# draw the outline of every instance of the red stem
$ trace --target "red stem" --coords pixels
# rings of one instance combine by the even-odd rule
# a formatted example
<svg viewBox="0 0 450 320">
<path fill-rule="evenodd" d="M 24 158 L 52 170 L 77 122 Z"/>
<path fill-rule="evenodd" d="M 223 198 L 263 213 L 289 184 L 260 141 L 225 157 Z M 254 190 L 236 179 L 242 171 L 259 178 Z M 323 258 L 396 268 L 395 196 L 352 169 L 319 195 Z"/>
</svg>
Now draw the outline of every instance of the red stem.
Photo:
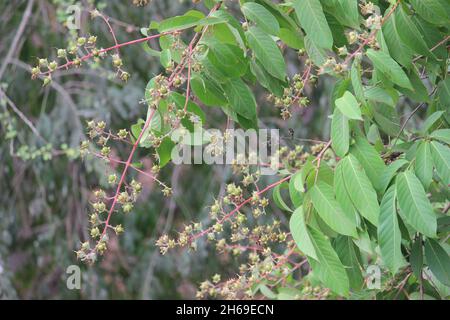
<svg viewBox="0 0 450 320">
<path fill-rule="evenodd" d="M 107 25 L 112 36 L 115 44 L 117 47 L 118 43 L 118 42 L 114 31 L 110 23 L 109 24 L 109 19 L 102 14 L 100 14 L 100 16 Z M 119 48 L 116 48 L 117 54 L 120 55 Z"/>
<path fill-rule="evenodd" d="M 139 135 L 136 141 L 133 146 L 126 163 L 117 187 L 113 201 L 109 210 L 108 215 L 105 221 L 105 225 L 100 239 L 101 240 L 106 233 L 108 228 L 111 217 L 114 210 L 123 184 L 128 170 L 131 164 L 132 159 L 139 143 L 141 140 L 144 133 L 149 126 L 153 117 L 155 113 L 155 111 L 153 108 L 152 110 L 144 125 L 144 126 Z"/>
<path fill-rule="evenodd" d="M 360 52 L 361 52 L 364 47 L 374 38 L 377 33 L 378 29 L 374 29 L 371 33 L 360 45 L 353 53 L 348 56 L 347 57 L 344 62 L 344 65 L 348 64 L 351 60 L 353 58 Z M 396 9 L 400 3 L 401 0 L 398 0 L 382 20 L 381 22 L 381 26 L 385 25 L 384 24 L 387 20 L 393 13 Z"/>
<path fill-rule="evenodd" d="M 158 38 L 165 35 L 171 34 L 174 32 L 165 32 L 163 33 L 162 33 L 146 37 L 129 41 L 124 43 L 117 44 L 111 47 L 99 50 L 98 53 L 103 53 L 108 52 L 115 49 L 119 49 L 119 48 L 140 43 L 148 41 L 152 39 Z M 57 67 L 56 70 L 58 70 L 70 67 L 74 64 L 74 60 L 71 60 L 64 64 Z M 81 61 L 85 61 L 93 57 L 94 53 L 92 52 L 88 54 L 87 54 L 80 58 Z M 42 73 L 42 75 L 46 75 L 50 73 L 51 73 L 51 71 L 47 71 L 47 72 Z"/>
<path fill-rule="evenodd" d="M 217 222 L 222 225 L 225 221 L 229 219 L 245 205 L 250 202 L 253 198 L 254 197 L 249 197 L 241 203 L 234 209 L 227 214 L 220 220 Z M 257 192 L 257 195 L 260 195 L 264 193 L 282 183 L 289 180 L 292 176 L 293 175 L 289 175 L 274 183 Z M 197 234 L 192 236 L 190 240 L 192 241 L 195 240 L 212 231 L 213 227 L 210 227 Z"/>
</svg>

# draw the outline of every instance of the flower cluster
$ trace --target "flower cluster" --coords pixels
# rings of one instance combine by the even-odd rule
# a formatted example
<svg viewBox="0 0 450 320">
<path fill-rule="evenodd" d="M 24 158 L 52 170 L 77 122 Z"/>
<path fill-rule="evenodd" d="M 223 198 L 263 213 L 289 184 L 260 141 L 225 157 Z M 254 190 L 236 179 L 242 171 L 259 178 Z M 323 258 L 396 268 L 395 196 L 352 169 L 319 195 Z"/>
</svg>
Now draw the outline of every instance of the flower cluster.
<svg viewBox="0 0 450 320">
<path fill-rule="evenodd" d="M 262 281 L 266 282 L 279 281 L 301 267 L 306 260 L 296 248 L 291 235 L 286 229 L 285 224 L 275 217 L 266 215 L 266 210 L 269 205 L 269 199 L 263 196 L 265 190 L 258 187 L 261 177 L 260 172 L 247 162 L 236 160 L 232 165 L 233 171 L 236 177 L 241 177 L 240 183 L 228 183 L 225 188 L 225 194 L 214 201 L 209 208 L 210 226 L 205 228 L 201 223 L 192 223 L 188 225 L 174 238 L 164 235 L 160 237 L 156 243 L 162 254 L 166 254 L 169 250 L 176 248 L 188 248 L 196 251 L 199 238 L 205 237 L 208 243 L 216 248 L 218 253 L 224 255 L 231 255 L 246 262 L 241 265 L 238 277 L 223 282 L 218 274 L 211 279 L 202 283 L 197 294 L 197 298 L 214 297 L 230 299 L 252 298 L 255 293 L 253 289 Z M 325 152 L 328 147 L 323 143 L 316 143 L 310 147 L 310 152 L 306 152 L 302 146 L 296 146 L 292 151 L 287 147 L 281 147 L 277 155 L 281 159 L 282 167 L 289 170 L 296 171 L 304 165 L 308 159 L 319 156 L 325 159 L 331 156 Z M 319 299 L 327 296 L 327 289 L 307 287 L 309 291 L 301 293 L 298 297 L 315 295 Z"/>
<path fill-rule="evenodd" d="M 148 5 L 151 1 L 152 0 L 134 0 L 132 1 L 133 5 L 140 7 Z"/>
<path fill-rule="evenodd" d="M 107 57 L 110 49 L 105 49 L 97 46 L 97 36 L 93 35 L 89 35 L 87 36 L 81 36 L 76 38 L 70 42 L 67 48 L 59 48 L 56 52 L 56 58 L 50 61 L 46 58 L 38 58 L 37 63 L 31 70 L 32 79 L 42 78 L 44 87 L 52 83 L 52 73 L 60 69 L 67 69 L 71 67 L 79 68 L 82 64 L 85 61 L 92 58 L 95 62 L 99 62 Z M 116 53 L 110 55 L 112 65 L 116 71 L 116 74 L 122 81 L 127 82 L 130 78 L 130 74 L 123 70 L 123 62 L 120 56 L 117 47 L 116 49 Z M 102 15 L 97 9 L 91 11 L 91 18 L 101 17 L 108 25 L 110 27 L 108 19 Z M 111 32 L 115 40 L 114 31 L 110 28 Z"/>
<path fill-rule="evenodd" d="M 143 189 L 143 184 L 136 179 L 132 179 L 128 184 L 123 176 L 119 178 L 113 168 L 113 172 L 107 175 L 107 181 L 110 186 L 116 190 L 113 196 L 108 196 L 107 191 L 102 189 L 95 190 L 93 194 L 89 216 L 90 228 L 89 233 L 95 245 L 91 246 L 91 242 L 84 242 L 76 253 L 81 260 L 90 263 L 94 263 L 97 259 L 99 254 L 103 254 L 107 249 L 109 239 L 108 230 L 112 230 L 117 236 L 125 231 L 121 224 L 111 225 L 110 219 L 112 213 L 120 208 L 124 214 L 128 214 L 132 211 L 137 200 Z M 154 166 L 151 173 L 147 172 L 136 167 L 132 164 L 116 159 L 113 155 L 111 141 L 132 144 L 130 131 L 123 129 L 119 129 L 116 133 L 106 129 L 106 123 L 103 121 L 87 121 L 87 135 L 90 140 L 83 141 L 80 146 L 80 154 L 84 157 L 90 155 L 100 159 L 111 165 L 123 165 L 133 169 L 140 174 L 150 178 L 160 186 L 164 195 L 168 196 L 172 194 L 172 189 L 155 177 L 159 170 L 159 166 Z"/>
<path fill-rule="evenodd" d="M 282 96 L 278 97 L 272 94 L 268 96 L 267 100 L 274 103 L 275 107 L 279 108 L 281 117 L 285 120 L 292 116 L 290 109 L 292 105 L 296 104 L 300 107 L 307 107 L 310 102 L 308 98 L 303 95 L 303 91 L 306 83 L 314 84 L 316 81 L 316 77 L 310 74 L 311 66 L 309 60 L 308 62 L 309 66 L 304 75 L 296 74 L 292 77 L 289 87 L 285 88 Z"/>
</svg>

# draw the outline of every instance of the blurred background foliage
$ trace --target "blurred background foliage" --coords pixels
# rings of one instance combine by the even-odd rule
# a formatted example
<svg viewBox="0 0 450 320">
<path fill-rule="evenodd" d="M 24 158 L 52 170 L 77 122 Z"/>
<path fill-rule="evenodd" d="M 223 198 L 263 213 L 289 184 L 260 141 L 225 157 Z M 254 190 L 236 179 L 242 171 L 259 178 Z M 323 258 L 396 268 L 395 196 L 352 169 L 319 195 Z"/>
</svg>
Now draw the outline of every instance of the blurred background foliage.
<svg viewBox="0 0 450 320">
<path fill-rule="evenodd" d="M 233 277 L 240 262 L 229 256 L 216 254 L 214 249 L 201 244 L 196 253 L 178 252 L 162 257 L 153 243 L 161 234 L 181 229 L 183 222 L 207 220 L 208 204 L 223 191 L 226 180 L 232 178 L 230 168 L 222 166 L 165 166 L 160 177 L 174 189 L 174 197 L 165 199 L 153 184 L 143 176 L 136 176 L 144 185 L 144 190 L 132 214 L 125 218 L 119 215 L 113 218 L 124 225 L 126 232 L 119 240 L 113 238 L 106 256 L 93 266 L 87 267 L 77 261 L 74 251 L 87 236 L 89 202 L 92 190 L 105 186 L 105 178 L 112 171 L 99 160 L 82 161 L 78 156 L 78 146 L 85 134 L 86 120 L 105 120 L 113 130 L 128 128 L 147 112 L 141 103 L 147 81 L 161 71 L 158 58 L 149 55 L 143 44 L 121 49 L 125 69 L 133 75 L 126 85 L 118 81 L 108 63 L 85 63 L 82 68 L 56 72 L 51 86 L 43 88 L 41 81 L 30 80 L 29 65 L 35 65 L 38 58 L 56 59 L 56 48 L 64 48 L 78 35 L 97 35 L 103 48 L 114 45 L 107 27 L 101 19 L 90 20 L 89 10 L 95 7 L 109 18 L 120 43 L 141 37 L 140 30 L 151 22 L 186 12 L 191 8 L 203 9 L 201 4 L 195 5 L 190 1 L 156 0 L 146 7 L 134 7 L 131 0 L 86 1 L 64 0 L 13 0 L 0 2 L 0 130 L 0 298 L 43 299 L 88 299 L 111 298 L 121 299 L 194 298 L 199 282 L 217 273 Z M 290 120 L 282 121 L 276 109 L 266 103 L 264 90 L 255 87 L 259 108 L 260 126 L 280 128 L 284 144 L 293 145 L 305 138 L 325 140 L 329 135 L 328 129 L 329 99 L 335 80 L 322 77 L 313 92 L 308 92 L 312 101 L 311 108 L 296 111 Z M 82 268 L 82 290 L 66 289 L 66 268 L 74 263 Z M 69 31 L 65 26 L 68 17 L 67 8 L 75 3 L 83 8 L 81 30 Z M 208 127 L 223 128 L 227 119 L 220 110 L 208 108 Z M 293 51 L 288 62 L 290 75 L 298 72 L 299 59 Z M 138 157 L 145 169 L 152 168 L 151 158 L 141 149 Z M 130 147 L 126 145 L 116 145 L 115 154 L 125 158 Z M 287 220 L 274 205 L 272 211 L 287 225 Z M 149 45 L 158 51 L 158 42 Z"/>
</svg>

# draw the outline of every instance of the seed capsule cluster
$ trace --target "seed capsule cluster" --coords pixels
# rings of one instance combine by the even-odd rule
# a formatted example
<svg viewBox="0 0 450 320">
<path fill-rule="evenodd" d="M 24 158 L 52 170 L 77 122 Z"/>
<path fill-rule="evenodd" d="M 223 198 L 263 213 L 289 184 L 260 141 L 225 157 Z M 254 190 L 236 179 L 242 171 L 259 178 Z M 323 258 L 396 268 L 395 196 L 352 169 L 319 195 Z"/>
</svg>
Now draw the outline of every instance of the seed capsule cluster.
<svg viewBox="0 0 450 320">
<path fill-rule="evenodd" d="M 124 231 L 122 224 L 112 225 L 108 219 L 112 209 L 112 203 L 115 203 L 114 211 L 121 211 L 125 214 L 131 213 L 138 198 L 143 189 L 143 184 L 136 179 L 132 179 L 128 184 L 125 180 L 121 185 L 123 186 L 120 191 L 112 196 L 108 196 L 107 191 L 100 189 L 94 191 L 92 195 L 91 210 L 89 214 L 90 229 L 89 233 L 91 237 L 93 245 L 88 241 L 81 244 L 80 248 L 76 253 L 78 258 L 88 263 L 93 263 L 97 260 L 98 256 L 103 254 L 107 249 L 109 239 L 108 230 L 112 230 L 117 235 L 121 235 Z M 106 129 L 106 123 L 103 121 L 87 121 L 87 135 L 90 140 L 83 141 L 80 146 L 80 154 L 84 157 L 90 155 L 101 159 L 107 162 L 107 164 L 124 164 L 124 162 L 114 158 L 112 148 L 111 142 L 119 142 L 131 144 L 129 131 L 125 129 L 121 129 L 114 133 Z M 169 196 L 172 192 L 170 188 L 154 176 L 159 170 L 159 166 L 154 166 L 152 170 L 153 174 L 148 174 L 161 188 L 164 195 Z M 114 172 L 107 175 L 107 182 L 112 188 L 117 189 L 120 180 L 117 174 Z M 145 172 L 130 165 L 133 169 L 138 170 L 141 174 Z"/>
<path fill-rule="evenodd" d="M 31 75 L 32 79 L 42 78 L 43 82 L 43 86 L 47 86 L 51 84 L 52 80 L 52 74 L 59 69 L 67 69 L 72 67 L 76 68 L 80 68 L 85 60 L 92 58 L 96 64 L 107 57 L 108 57 L 108 51 L 97 46 L 97 36 L 91 35 L 87 36 L 82 36 L 77 38 L 70 43 L 67 48 L 59 48 L 56 52 L 56 59 L 50 61 L 46 58 L 38 58 L 37 63 L 31 70 Z M 118 52 L 111 55 L 111 63 L 116 72 L 117 77 L 126 83 L 130 79 L 131 75 L 127 72 L 123 70 L 123 62 Z M 93 18 L 101 16 L 105 19 L 96 9 L 91 12 L 91 17 Z"/>
<path fill-rule="evenodd" d="M 133 5 L 140 7 L 142 7 L 147 5 L 153 0 L 132 0 Z"/>
</svg>

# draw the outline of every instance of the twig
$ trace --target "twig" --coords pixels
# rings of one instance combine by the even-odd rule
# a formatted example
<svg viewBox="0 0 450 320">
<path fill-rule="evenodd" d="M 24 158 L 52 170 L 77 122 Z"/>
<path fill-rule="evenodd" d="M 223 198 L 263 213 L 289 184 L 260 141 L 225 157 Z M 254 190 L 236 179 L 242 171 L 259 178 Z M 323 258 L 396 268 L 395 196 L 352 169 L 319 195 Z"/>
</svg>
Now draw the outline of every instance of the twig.
<svg viewBox="0 0 450 320">
<path fill-rule="evenodd" d="M 231 211 L 218 221 L 219 224 L 223 224 L 224 222 L 228 220 L 235 214 L 245 205 L 252 201 L 253 196 L 246 199 L 238 205 Z M 256 193 L 259 196 L 263 194 L 277 186 L 287 181 L 289 181 L 292 176 L 293 175 L 289 175 L 267 186 Z M 190 237 L 190 241 L 193 241 L 212 231 L 214 227 L 210 227 Z M 325 152 L 331 145 L 331 139 L 324 147 L 318 155 L 314 161 L 318 161 L 320 166 L 320 161 L 323 156 Z"/>
<path fill-rule="evenodd" d="M 397 288 L 399 288 L 399 289 L 393 300 L 396 300 L 398 296 L 403 290 L 403 289 L 405 286 L 407 282 L 407 281 L 412 274 L 412 272 L 411 272 L 406 275 L 406 276 L 402 281 Z"/>
<path fill-rule="evenodd" d="M 450 38 L 450 36 L 447 36 L 443 39 L 430 49 L 430 52 L 434 51 L 436 49 L 443 44 L 447 42 Z M 422 58 L 423 56 L 421 55 L 413 59 L 413 62 L 415 62 Z"/>
<path fill-rule="evenodd" d="M 127 46 L 136 44 L 148 41 L 152 39 L 158 38 L 162 36 L 174 33 L 174 31 L 172 32 L 165 32 L 146 37 L 133 40 L 115 45 L 108 48 L 102 49 L 97 52 L 100 54 L 105 53 L 114 50 Z M 76 62 L 73 60 L 59 66 L 54 70 L 66 69 L 73 65 Z M 80 58 L 80 61 L 85 61 L 93 57 L 94 56 L 94 52 L 92 52 L 85 55 Z M 47 75 L 54 71 L 47 71 L 40 74 L 44 75 Z"/>
<path fill-rule="evenodd" d="M 420 103 L 409 115 L 405 121 L 402 125 L 399 131 L 399 132 L 394 140 L 393 144 L 391 145 L 394 146 L 397 142 L 397 141 L 405 128 L 408 122 L 413 116 L 421 107 L 425 105 L 424 101 L 423 103 Z"/>
<path fill-rule="evenodd" d="M 321 161 L 323 157 L 323 156 L 327 149 L 331 146 L 332 141 L 330 138 L 330 140 L 324 147 L 320 152 L 314 161 L 318 160 L 317 161 L 316 171 L 315 182 L 317 182 L 317 180 L 319 173 Z"/>
<path fill-rule="evenodd" d="M 397 141 L 401 135 L 406 126 L 409 121 L 420 108 L 426 104 L 426 102 L 422 102 L 411 112 L 401 127 L 394 141 L 391 146 L 391 149 L 397 142 Z M 435 92 L 437 88 L 438 87 L 434 87 L 434 88 L 430 94 L 428 95 L 431 96 L 435 93 Z"/>
<path fill-rule="evenodd" d="M 123 184 L 125 180 L 126 174 L 130 166 L 135 152 L 141 140 L 144 133 L 149 126 L 153 117 L 155 113 L 155 109 L 152 110 L 144 125 L 144 126 L 135 142 L 127 160 L 124 168 L 122 172 L 121 177 L 117 186 L 115 194 L 106 219 L 104 228 L 100 238 L 100 242 L 102 240 L 107 231 L 112 214 L 113 213 Z"/>
<path fill-rule="evenodd" d="M 0 90 L 0 96 L 2 96 L 10 107 L 19 117 L 30 129 L 34 134 L 37 137 L 43 141 L 47 143 L 49 142 L 44 138 L 42 136 L 33 124 L 17 107 L 14 103 L 6 94 L 1 88 Z"/>
<path fill-rule="evenodd" d="M 113 39 L 116 46 L 118 46 L 118 43 L 117 38 L 113 29 L 110 23 L 109 22 L 109 18 L 105 17 L 102 13 L 98 12 L 99 17 L 105 22 L 108 27 L 109 31 L 111 34 Z M 119 47 L 116 48 L 117 55 L 120 55 Z"/>
<path fill-rule="evenodd" d="M 1 80 L 5 71 L 7 66 L 8 66 L 15 51 L 22 35 L 25 29 L 32 12 L 32 9 L 34 4 L 34 0 L 29 0 L 20 24 L 13 40 L 10 46 L 10 48 L 7 54 L 3 63 L 0 68 L 0 80 Z"/>
<path fill-rule="evenodd" d="M 361 52 L 366 45 L 375 37 L 378 31 L 378 29 L 374 29 L 370 34 L 360 45 L 354 52 L 347 56 L 347 57 L 344 62 L 344 65 L 347 65 L 351 60 L 353 58 L 360 52 Z M 394 12 L 398 6 L 400 4 L 401 0 L 397 0 L 397 1 L 390 10 L 383 18 L 381 22 L 381 26 L 385 25 L 384 24 L 390 17 Z"/>
</svg>

